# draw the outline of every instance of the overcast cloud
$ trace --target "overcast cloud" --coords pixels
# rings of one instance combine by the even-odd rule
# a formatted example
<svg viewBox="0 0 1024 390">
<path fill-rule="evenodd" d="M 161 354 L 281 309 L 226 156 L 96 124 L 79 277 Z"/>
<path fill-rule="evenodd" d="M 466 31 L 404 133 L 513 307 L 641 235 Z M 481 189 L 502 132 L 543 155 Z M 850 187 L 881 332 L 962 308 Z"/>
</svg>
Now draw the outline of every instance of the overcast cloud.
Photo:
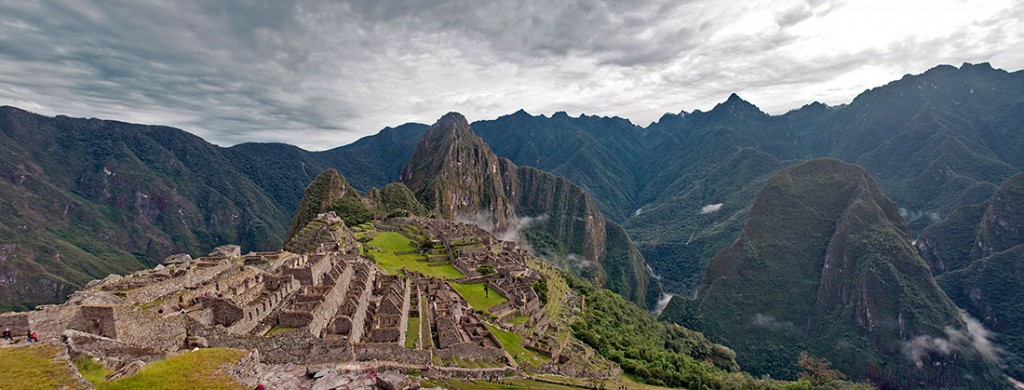
<svg viewBox="0 0 1024 390">
<path fill-rule="evenodd" d="M 409 122 L 431 123 L 447 111 L 460 111 L 472 121 L 492 118 L 522 109 L 538 115 L 560 111 L 625 117 L 643 126 L 667 112 L 707 110 L 734 92 L 770 113 L 779 114 L 817 100 L 831 104 L 845 103 L 864 90 L 943 63 L 990 62 L 996 67 L 1014 71 L 1024 67 L 1024 3 L 1006 0 L 956 1 L 819 1 L 728 2 L 704 1 L 422 1 L 299 2 L 223 1 L 42 1 L 0 0 L 0 105 L 11 105 L 47 115 L 61 114 L 176 126 L 223 146 L 249 141 L 286 142 L 317 151 L 344 144 L 383 128 Z"/>
</svg>

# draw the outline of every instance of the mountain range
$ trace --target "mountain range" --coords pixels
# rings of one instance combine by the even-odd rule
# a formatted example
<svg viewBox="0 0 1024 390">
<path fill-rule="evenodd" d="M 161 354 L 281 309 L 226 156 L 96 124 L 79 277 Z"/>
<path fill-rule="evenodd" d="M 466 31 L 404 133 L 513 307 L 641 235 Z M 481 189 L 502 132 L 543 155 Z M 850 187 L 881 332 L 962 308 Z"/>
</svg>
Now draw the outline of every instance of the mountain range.
<svg viewBox="0 0 1024 390">
<path fill-rule="evenodd" d="M 409 213 L 470 220 L 524 239 L 546 258 L 651 309 L 662 290 L 673 296 L 664 317 L 706 330 L 709 337 L 737 349 L 739 363 L 761 373 L 793 376 L 792 356 L 799 348 L 828 358 L 850 375 L 883 384 L 922 383 L 971 384 L 953 379 L 965 376 L 987 382 L 994 374 L 972 354 L 937 356 L 904 352 L 917 339 L 926 344 L 954 332 L 991 329 L 1000 347 L 990 355 L 1015 375 L 1022 374 L 1019 307 L 1021 250 L 1020 175 L 1024 166 L 1024 73 L 993 69 L 989 64 L 945 65 L 874 88 L 839 106 L 812 103 L 782 115 L 770 115 L 734 94 L 710 110 L 667 114 L 644 128 L 618 117 L 534 115 L 522 111 L 473 124 L 453 112 L 431 126 L 412 123 L 386 129 L 351 144 L 315 153 L 289 145 L 249 143 L 223 148 L 178 129 L 105 120 L 42 116 L 12 107 L 0 107 L 0 311 L 62 301 L 69 292 L 95 278 L 154 265 L 171 253 L 200 255 L 223 243 L 239 243 L 247 250 L 279 249 L 309 214 L 342 204 L 358 218 L 390 213 Z M 783 327 L 774 349 L 742 337 L 759 325 Z M 895 367 L 900 355 L 946 367 L 938 370 L 901 371 Z M 831 356 L 819 339 L 842 340 L 857 353 Z M 793 256 L 775 256 L 750 249 L 792 245 Z M 734 300 L 743 296 L 759 296 L 766 306 L 743 307 Z M 779 278 L 752 278 L 737 269 L 778 272 Z M 852 274 L 837 275 L 828 267 L 835 255 Z M 302 200 L 309 183 L 325 188 L 316 199 Z M 814 187 L 822 181 L 850 189 L 850 193 Z M 755 353 L 786 360 L 750 360 Z M 708 301 L 729 309 L 716 315 Z M 857 289 L 870 292 L 866 298 L 851 293 Z M 771 305 L 790 306 L 779 313 Z"/>
<path fill-rule="evenodd" d="M 585 189 L 607 219 L 622 224 L 669 294 L 692 295 L 709 260 L 737 237 L 758 189 L 770 174 L 802 158 L 833 157 L 865 166 L 900 207 L 914 235 L 960 206 L 985 201 L 1003 181 L 1024 167 L 1021 112 L 1024 96 L 1021 72 L 1010 73 L 982 64 L 959 67 L 941 66 L 862 93 L 848 105 L 830 107 L 816 102 L 780 116 L 770 116 L 735 95 L 707 112 L 667 114 L 644 129 L 622 118 L 566 115 L 534 116 L 523 111 L 470 125 L 498 156 L 562 176 Z M 335 167 L 360 192 L 396 181 L 428 125 L 410 124 L 388 128 L 355 143 L 321 152 L 310 152 L 285 144 L 242 144 L 223 149 L 176 129 L 110 121 L 38 116 L 12 107 L 0 108 L 9 189 L 23 188 L 18 179 L 33 177 L 55 186 L 46 197 L 52 209 L 79 203 L 86 210 L 106 207 L 106 216 L 85 218 L 92 221 L 110 220 L 123 231 L 104 233 L 118 243 L 108 248 L 125 268 L 150 264 L 173 250 L 199 252 L 232 239 L 259 249 L 280 241 L 306 185 L 320 172 Z M 203 215 L 203 210 L 181 206 L 181 214 L 196 219 L 187 224 L 160 209 L 161 222 L 138 219 L 128 210 L 145 208 L 145 186 L 131 182 L 129 173 L 103 168 L 105 160 L 134 164 L 150 177 L 187 181 L 163 185 L 167 190 L 186 189 L 192 192 L 171 202 L 191 202 L 193 197 L 224 195 L 223 203 L 230 203 L 248 223 Z M 4 222 L 13 237 L 24 237 L 12 225 L 46 239 L 12 240 L 9 256 L 20 256 L 23 263 L 55 255 L 61 234 L 38 227 L 59 224 L 55 211 L 41 211 L 31 218 L 14 209 Z M 56 301 L 73 286 L 106 271 L 92 258 L 90 267 L 59 265 L 63 269 L 32 288 L 49 285 L 48 290 L 17 293 L 29 304 Z M 122 196 L 113 204 L 94 188 L 108 170 Z M 79 162 L 63 173 L 61 157 L 40 153 L 48 149 Z M 115 237 L 137 225 L 140 233 L 130 238 Z M 142 238 L 163 231 L 175 232 L 160 238 Z M 170 236 L 195 236 L 170 244 Z M 4 197 L 8 204 L 19 198 L 12 193 Z M 139 192 L 139 202 L 125 195 Z M 26 192 L 44 194 L 46 188 Z M 19 278 L 7 269 L 8 279 Z M 80 247 L 87 243 L 59 244 Z"/>
</svg>

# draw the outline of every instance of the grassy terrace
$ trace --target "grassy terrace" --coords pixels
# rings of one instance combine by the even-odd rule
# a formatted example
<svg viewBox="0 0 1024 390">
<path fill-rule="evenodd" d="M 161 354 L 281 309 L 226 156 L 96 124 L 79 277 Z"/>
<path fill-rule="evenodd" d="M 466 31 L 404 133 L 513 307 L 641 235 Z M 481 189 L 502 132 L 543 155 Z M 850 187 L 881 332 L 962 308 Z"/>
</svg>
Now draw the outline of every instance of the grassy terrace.
<svg viewBox="0 0 1024 390">
<path fill-rule="evenodd" d="M 489 324 L 486 324 L 487 327 L 498 340 L 509 354 L 513 356 L 517 363 L 522 364 L 526 363 L 538 366 L 550 360 L 549 357 L 525 348 L 522 344 L 523 337 L 515 333 L 502 330 Z"/>
<path fill-rule="evenodd" d="M 409 317 L 406 332 L 405 347 L 411 349 L 416 348 L 419 338 L 420 330 L 420 321 L 418 317 Z"/>
<path fill-rule="evenodd" d="M 133 376 L 108 382 L 104 378 L 111 370 L 87 360 L 77 361 L 76 365 L 84 377 L 98 389 L 245 389 L 242 385 L 234 381 L 223 369 L 224 364 L 238 362 L 247 352 L 240 350 L 212 348 L 187 352 L 162 361 L 155 362 L 145 366 L 139 373 Z M 33 388 L 31 387 L 10 387 L 14 388 Z"/>
<path fill-rule="evenodd" d="M 87 389 L 75 380 L 71 369 L 62 362 L 53 360 L 60 351 L 60 347 L 46 342 L 34 345 L 0 349 L 0 363 L 3 367 L 0 371 L 0 389 L 52 389 L 64 387 L 71 389 Z"/>
<path fill-rule="evenodd" d="M 441 381 L 432 381 L 426 382 L 430 385 L 445 388 L 452 388 L 458 390 L 499 390 L 522 389 L 553 390 L 581 389 L 579 387 L 562 385 L 549 383 L 527 379 L 511 378 L 501 378 L 499 384 L 481 380 L 477 381 L 448 378 Z"/>
<path fill-rule="evenodd" d="M 465 275 L 449 264 L 439 265 L 428 264 L 425 257 L 417 253 L 397 255 L 394 252 L 405 252 L 417 250 L 409 239 L 400 233 L 383 231 L 377 234 L 364 248 L 375 247 L 380 249 L 380 251 L 369 249 L 367 253 L 379 264 L 384 271 L 390 274 L 398 274 L 402 268 L 445 279 L 461 278 Z"/>
<path fill-rule="evenodd" d="M 529 317 L 521 315 L 519 315 L 514 317 L 507 320 L 507 322 L 513 325 L 520 325 L 526 322 L 529 318 Z"/>
<path fill-rule="evenodd" d="M 451 282 L 451 286 L 475 309 L 488 309 L 494 306 L 509 301 L 505 297 L 492 288 L 486 283 L 476 283 L 466 284 Z M 484 291 L 485 287 L 486 286 L 487 292 Z"/>
</svg>

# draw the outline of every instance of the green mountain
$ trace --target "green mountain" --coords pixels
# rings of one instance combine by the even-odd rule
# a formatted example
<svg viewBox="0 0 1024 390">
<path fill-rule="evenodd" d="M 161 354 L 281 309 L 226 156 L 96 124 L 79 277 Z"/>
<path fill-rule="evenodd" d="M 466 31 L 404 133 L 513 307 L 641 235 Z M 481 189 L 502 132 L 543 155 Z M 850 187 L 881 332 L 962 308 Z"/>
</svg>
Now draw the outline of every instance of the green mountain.
<svg viewBox="0 0 1024 390">
<path fill-rule="evenodd" d="M 884 388 L 925 388 L 934 387 L 989 388 L 1010 387 L 977 346 L 987 342 L 971 329 L 931 276 L 927 265 L 917 254 L 909 241 L 909 230 L 896 205 L 886 197 L 865 169 L 831 159 L 819 159 L 786 168 L 772 176 L 758 195 L 737 242 L 711 260 L 695 300 L 674 299 L 662 316 L 703 332 L 712 339 L 736 350 L 738 363 L 753 373 L 792 378 L 796 373 L 795 361 L 802 350 L 829 360 L 833 366 L 858 380 L 868 380 Z"/>
<path fill-rule="evenodd" d="M 554 262 L 595 280 L 642 306 L 650 306 L 661 295 L 660 287 L 647 268 L 643 257 L 620 226 L 604 218 L 597 206 L 584 190 L 565 179 L 533 168 L 519 167 L 507 159 L 498 158 L 484 141 L 475 134 L 464 117 L 456 113 L 448 113 L 429 128 L 411 156 L 400 178 L 435 217 L 473 221 L 494 231 L 499 237 L 514 238 L 521 233 L 535 249 Z"/>
<path fill-rule="evenodd" d="M 983 202 L 1002 181 L 1024 169 L 1024 157 L 1020 152 L 1024 146 L 1024 125 L 1021 110 L 1024 105 L 1024 73 L 997 70 L 984 63 L 976 65 L 966 64 L 959 68 L 946 65 L 936 67 L 920 75 L 908 75 L 901 79 L 863 93 L 847 105 L 829 113 L 820 123 L 796 128 L 815 156 L 829 156 L 861 165 L 875 176 L 888 195 L 903 209 L 912 229 L 919 232 L 962 205 Z"/>
<path fill-rule="evenodd" d="M 1024 292 L 1024 174 L 1018 174 L 1006 181 L 989 200 L 979 204 L 962 207 L 942 221 L 930 227 L 921 234 L 915 245 L 924 258 L 928 261 L 940 285 L 954 302 L 994 333 L 994 339 L 1005 353 L 1001 354 L 1010 373 L 1017 378 L 1024 376 Z"/>
<path fill-rule="evenodd" d="M 287 216 L 263 190 L 222 154 L 223 150 L 183 131 L 166 127 L 134 125 L 113 121 L 38 116 L 9 106 L 0 108 L 0 171 L 5 172 L 0 184 L 0 207 L 3 211 L 0 271 L 0 308 L 18 308 L 63 300 L 70 291 L 95 278 L 150 266 L 172 253 L 204 254 L 215 246 L 235 242 L 247 248 L 269 248 L 281 245 Z"/>
<path fill-rule="evenodd" d="M 291 240 L 295 234 L 321 213 L 332 211 L 346 204 L 363 204 L 360 196 L 335 169 L 328 169 L 316 177 L 307 187 L 295 213 L 291 227 L 286 237 L 286 241 Z"/>
</svg>

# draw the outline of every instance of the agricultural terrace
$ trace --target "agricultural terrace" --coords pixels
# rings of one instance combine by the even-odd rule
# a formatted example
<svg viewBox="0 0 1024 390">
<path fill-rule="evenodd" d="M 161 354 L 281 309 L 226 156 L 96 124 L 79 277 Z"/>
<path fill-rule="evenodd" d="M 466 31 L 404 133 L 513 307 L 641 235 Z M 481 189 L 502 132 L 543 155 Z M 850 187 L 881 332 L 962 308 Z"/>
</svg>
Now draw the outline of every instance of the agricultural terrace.
<svg viewBox="0 0 1024 390">
<path fill-rule="evenodd" d="M 512 355 L 515 361 L 520 364 L 530 364 L 535 366 L 539 366 L 550 360 L 550 358 L 532 350 L 525 348 L 522 344 L 524 340 L 522 336 L 516 333 L 502 330 L 489 324 L 486 324 L 487 328 L 498 340 L 509 354 Z"/>
<path fill-rule="evenodd" d="M 467 284 L 452 282 L 450 284 L 473 308 L 486 310 L 509 300 L 485 282 L 479 283 L 471 283 Z"/>
<path fill-rule="evenodd" d="M 376 261 L 385 272 L 392 275 L 397 274 L 404 268 L 411 271 L 419 272 L 425 275 L 446 279 L 455 279 L 464 277 L 463 274 L 446 261 L 434 261 L 428 262 L 426 258 L 418 253 L 418 249 L 410 239 L 402 234 L 396 232 L 380 231 L 369 242 L 364 245 L 364 255 Z"/>
</svg>

